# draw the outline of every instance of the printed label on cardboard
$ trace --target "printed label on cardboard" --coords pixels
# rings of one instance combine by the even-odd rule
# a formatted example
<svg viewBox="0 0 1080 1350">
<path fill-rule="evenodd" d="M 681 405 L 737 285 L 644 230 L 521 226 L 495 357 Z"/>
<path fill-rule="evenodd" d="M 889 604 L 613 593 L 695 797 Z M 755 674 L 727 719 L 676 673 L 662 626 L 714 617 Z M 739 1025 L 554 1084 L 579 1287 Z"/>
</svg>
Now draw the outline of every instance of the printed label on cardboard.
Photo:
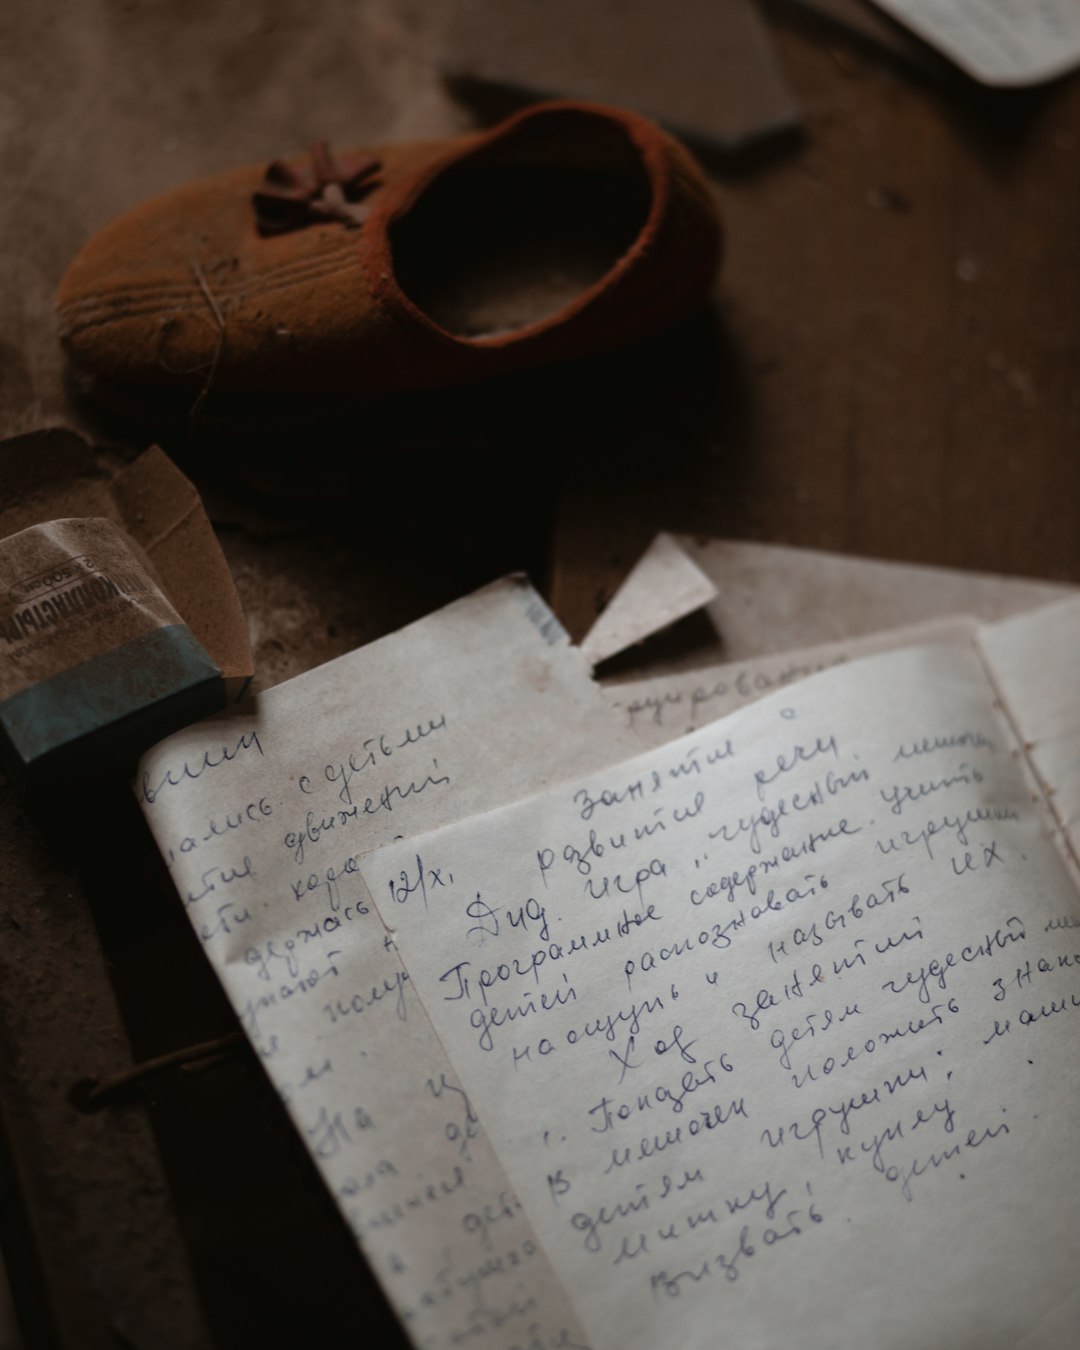
<svg viewBox="0 0 1080 1350">
<path fill-rule="evenodd" d="M 7 698 L 36 683 L 162 627 L 183 622 L 117 526 L 102 518 L 57 520 L 31 527 L 0 542 L 0 699 Z"/>
</svg>

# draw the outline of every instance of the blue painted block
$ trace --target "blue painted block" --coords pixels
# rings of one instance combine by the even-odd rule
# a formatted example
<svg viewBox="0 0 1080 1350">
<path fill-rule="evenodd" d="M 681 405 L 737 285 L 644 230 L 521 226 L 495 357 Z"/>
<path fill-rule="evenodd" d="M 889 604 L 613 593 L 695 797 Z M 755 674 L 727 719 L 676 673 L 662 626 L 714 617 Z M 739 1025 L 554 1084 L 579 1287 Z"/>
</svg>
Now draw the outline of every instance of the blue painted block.
<svg viewBox="0 0 1080 1350">
<path fill-rule="evenodd" d="M 225 688 L 221 672 L 185 624 L 165 625 L 51 676 L 0 701 L 0 765 L 16 785 L 23 787 L 133 766 L 139 754 L 167 734 L 224 706 Z"/>
</svg>

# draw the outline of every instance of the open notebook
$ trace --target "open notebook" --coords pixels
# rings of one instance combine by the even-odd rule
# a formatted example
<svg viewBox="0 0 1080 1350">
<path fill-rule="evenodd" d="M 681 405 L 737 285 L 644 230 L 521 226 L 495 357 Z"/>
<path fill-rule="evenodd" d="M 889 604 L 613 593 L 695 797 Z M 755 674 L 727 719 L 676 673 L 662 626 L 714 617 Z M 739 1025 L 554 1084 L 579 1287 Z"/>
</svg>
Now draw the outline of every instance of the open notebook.
<svg viewBox="0 0 1080 1350">
<path fill-rule="evenodd" d="M 240 1016 L 388 1292 L 420 1346 L 711 1345 L 729 1335 L 751 1345 L 1073 1345 L 1078 1328 L 1074 1273 L 1080 1246 L 1076 1177 L 1080 910 L 1074 847 L 1080 818 L 1080 602 L 1070 601 L 961 636 L 831 669 L 647 754 L 628 758 L 627 734 L 546 612 L 519 582 L 507 582 L 267 695 L 250 715 L 191 728 L 148 755 L 139 787 L 149 822 Z M 539 797 L 504 806 L 542 783 L 560 784 Z"/>
</svg>

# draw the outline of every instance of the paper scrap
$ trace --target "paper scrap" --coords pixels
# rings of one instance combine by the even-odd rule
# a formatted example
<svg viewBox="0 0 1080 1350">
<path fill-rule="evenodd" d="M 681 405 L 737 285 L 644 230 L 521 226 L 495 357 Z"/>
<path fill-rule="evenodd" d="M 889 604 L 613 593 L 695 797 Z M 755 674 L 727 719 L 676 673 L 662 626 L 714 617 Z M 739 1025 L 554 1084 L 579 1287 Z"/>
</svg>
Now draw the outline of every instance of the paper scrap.
<svg viewBox="0 0 1080 1350">
<path fill-rule="evenodd" d="M 670 537 L 717 587 L 717 595 L 704 609 L 718 637 L 712 647 L 650 668 L 642 674 L 693 668 L 711 662 L 735 662 L 961 614 L 991 621 L 1075 594 L 1075 588 L 1061 583 L 880 560 L 777 545 L 678 535 Z M 632 609 L 638 584 L 633 571 L 616 595 L 620 602 Z"/>
<path fill-rule="evenodd" d="M 1080 64 L 1080 3 L 1076 0 L 873 0 L 881 8 L 938 49 L 975 79 L 994 86 L 1024 86 L 1052 80 Z"/>
<path fill-rule="evenodd" d="M 581 652 L 594 667 L 700 608 L 716 597 L 717 587 L 669 534 L 661 533 L 646 550 L 580 645 Z"/>
</svg>

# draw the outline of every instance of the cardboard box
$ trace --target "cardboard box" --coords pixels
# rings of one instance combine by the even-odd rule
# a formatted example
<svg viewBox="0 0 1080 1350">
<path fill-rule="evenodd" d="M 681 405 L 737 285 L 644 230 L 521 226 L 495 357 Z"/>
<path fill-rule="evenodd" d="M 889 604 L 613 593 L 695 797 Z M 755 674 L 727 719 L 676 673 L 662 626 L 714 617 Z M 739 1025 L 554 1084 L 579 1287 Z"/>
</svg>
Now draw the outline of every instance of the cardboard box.
<svg viewBox="0 0 1080 1350">
<path fill-rule="evenodd" d="M 195 488 L 160 450 L 154 447 L 115 475 L 101 469 L 90 447 L 71 432 L 56 430 L 30 434 L 0 444 L 0 762 L 20 786 L 119 766 L 177 727 L 205 716 L 241 696 L 253 674 L 250 643 L 235 586 Z"/>
</svg>

